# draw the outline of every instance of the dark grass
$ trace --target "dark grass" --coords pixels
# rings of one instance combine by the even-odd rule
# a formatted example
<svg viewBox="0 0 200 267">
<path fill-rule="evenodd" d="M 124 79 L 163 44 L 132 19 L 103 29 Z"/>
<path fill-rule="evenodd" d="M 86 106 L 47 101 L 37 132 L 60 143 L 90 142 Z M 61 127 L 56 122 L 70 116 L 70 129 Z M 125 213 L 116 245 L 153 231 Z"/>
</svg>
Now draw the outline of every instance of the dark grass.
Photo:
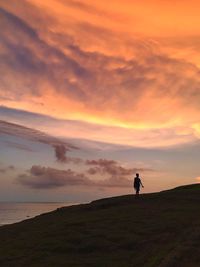
<svg viewBox="0 0 200 267">
<path fill-rule="evenodd" d="M 32 267 L 51 267 L 72 266 L 80 267 L 84 266 L 93 267 L 139 267 L 200 267 L 200 185 L 192 185 L 158 193 L 141 195 L 138 199 L 131 195 L 117 197 L 99 200 L 88 204 L 62 208 L 56 211 L 39 216 L 35 218 L 11 225 L 0 227 L 0 267 L 21 267 L 25 266 Z"/>
</svg>

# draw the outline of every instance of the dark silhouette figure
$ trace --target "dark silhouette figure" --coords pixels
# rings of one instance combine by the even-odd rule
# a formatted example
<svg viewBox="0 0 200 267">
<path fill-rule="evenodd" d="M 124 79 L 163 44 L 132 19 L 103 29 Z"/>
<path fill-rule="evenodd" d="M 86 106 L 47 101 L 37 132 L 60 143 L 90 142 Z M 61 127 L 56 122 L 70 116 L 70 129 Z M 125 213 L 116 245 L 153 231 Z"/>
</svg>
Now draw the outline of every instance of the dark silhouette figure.
<svg viewBox="0 0 200 267">
<path fill-rule="evenodd" d="M 134 188 L 136 192 L 136 196 L 138 196 L 140 191 L 140 186 L 144 187 L 139 176 L 139 173 L 136 173 L 136 177 L 134 179 Z"/>
</svg>

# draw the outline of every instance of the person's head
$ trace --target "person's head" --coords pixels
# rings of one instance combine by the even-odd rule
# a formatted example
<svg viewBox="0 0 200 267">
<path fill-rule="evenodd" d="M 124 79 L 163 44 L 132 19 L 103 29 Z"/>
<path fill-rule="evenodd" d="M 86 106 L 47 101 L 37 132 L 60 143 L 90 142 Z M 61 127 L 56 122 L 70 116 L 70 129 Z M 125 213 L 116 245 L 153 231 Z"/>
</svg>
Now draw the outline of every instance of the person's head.
<svg viewBox="0 0 200 267">
<path fill-rule="evenodd" d="M 139 177 L 139 173 L 136 173 L 136 177 Z"/>
</svg>

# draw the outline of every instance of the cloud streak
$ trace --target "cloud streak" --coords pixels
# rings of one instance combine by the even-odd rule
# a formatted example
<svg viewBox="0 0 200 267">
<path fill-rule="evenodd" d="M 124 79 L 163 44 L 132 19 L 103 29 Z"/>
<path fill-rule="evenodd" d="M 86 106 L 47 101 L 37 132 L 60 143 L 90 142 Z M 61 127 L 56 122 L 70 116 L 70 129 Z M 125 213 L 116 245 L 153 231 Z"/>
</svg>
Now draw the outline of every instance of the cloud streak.
<svg viewBox="0 0 200 267">
<path fill-rule="evenodd" d="M 8 135 L 20 137 L 27 140 L 41 143 L 46 144 L 54 148 L 55 152 L 56 159 L 61 162 L 66 162 L 67 160 L 66 152 L 69 151 L 78 149 L 78 147 L 77 147 L 52 136 L 49 135 L 37 130 L 22 126 L 17 124 L 5 122 L 6 121 L 0 121 L 0 133 L 3 134 L 8 134 Z M 20 149 L 31 151 L 30 149 L 23 145 L 22 145 L 8 141 L 6 141 L 7 145 L 10 146 Z"/>
<path fill-rule="evenodd" d="M 174 128 L 150 129 L 151 130 L 141 129 L 135 129 L 98 125 L 100 124 L 89 123 L 81 121 L 71 120 L 63 120 L 54 118 L 50 116 L 45 116 L 37 113 L 29 112 L 17 109 L 13 109 L 0 106 L 0 117 L 5 121 L 7 120 L 15 124 L 24 125 L 32 129 L 37 129 L 41 132 L 44 132 L 51 136 L 57 136 L 56 140 L 60 140 L 60 136 L 73 140 L 77 139 L 77 145 L 79 148 L 79 143 L 88 141 L 90 143 L 97 141 L 98 146 L 103 147 L 101 142 L 113 144 L 116 148 L 118 143 L 124 146 L 149 147 L 164 147 L 196 141 L 199 127 L 197 123 L 194 127 L 194 129 L 185 127 L 178 126 Z M 13 131 L 10 129 L 10 133 L 16 134 L 14 126 Z M 61 141 L 59 145 L 64 144 Z M 115 135 L 117 131 L 118 135 Z M 67 144 L 70 144 L 70 140 Z M 10 124 L 10 128 L 12 124 Z"/>
</svg>

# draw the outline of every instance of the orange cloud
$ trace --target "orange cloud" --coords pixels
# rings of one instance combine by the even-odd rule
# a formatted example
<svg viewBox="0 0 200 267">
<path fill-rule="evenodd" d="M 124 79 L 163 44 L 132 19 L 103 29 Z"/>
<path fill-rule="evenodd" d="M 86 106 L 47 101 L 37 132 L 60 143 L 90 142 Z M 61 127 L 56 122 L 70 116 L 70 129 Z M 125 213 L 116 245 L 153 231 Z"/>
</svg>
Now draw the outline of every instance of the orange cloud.
<svg viewBox="0 0 200 267">
<path fill-rule="evenodd" d="M 157 141 L 157 145 L 166 146 L 193 141 L 200 137 L 198 124 L 200 117 L 199 106 L 200 94 L 200 83 L 198 61 L 200 55 L 198 51 L 199 46 L 198 39 L 199 33 L 197 12 L 199 5 L 197 1 L 177 1 L 173 4 L 157 0 L 151 1 L 109 1 L 76 1 L 50 0 L 46 1 L 30 0 L 25 2 L 11 5 L 7 2 L 1 4 L 2 38 L 0 43 L 1 59 L 0 68 L 3 74 L 0 83 L 0 104 L 13 108 L 18 108 L 29 111 L 53 116 L 60 119 L 81 121 L 93 125 L 84 131 L 69 132 L 79 138 L 88 138 L 101 141 L 143 146 L 152 146 L 152 139 Z M 57 129 L 57 134 L 69 136 L 65 129 Z M 98 126 L 96 131 L 91 129 L 94 125 Z"/>
</svg>

